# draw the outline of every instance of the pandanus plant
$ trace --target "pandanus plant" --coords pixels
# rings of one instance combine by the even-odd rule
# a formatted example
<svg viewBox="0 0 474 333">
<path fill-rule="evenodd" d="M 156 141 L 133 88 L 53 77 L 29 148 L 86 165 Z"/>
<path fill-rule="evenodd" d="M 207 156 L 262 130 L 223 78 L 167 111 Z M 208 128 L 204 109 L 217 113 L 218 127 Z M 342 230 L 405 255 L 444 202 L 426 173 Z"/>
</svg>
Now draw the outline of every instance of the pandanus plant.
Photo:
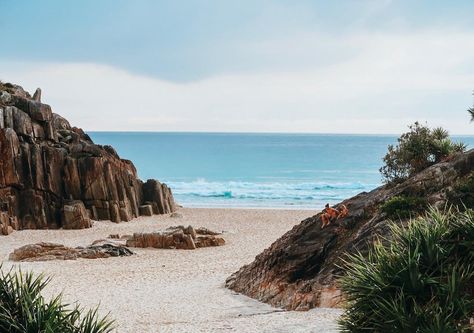
<svg viewBox="0 0 474 333">
<path fill-rule="evenodd" d="M 107 333 L 112 331 L 113 327 L 113 321 L 106 316 L 100 319 L 97 308 L 85 312 L 77 305 L 73 306 L 63 303 L 61 295 L 56 296 L 49 300 L 46 300 L 41 293 L 51 280 L 43 275 L 37 275 L 11 270 L 7 272 L 2 271 L 0 266 L 0 332 L 21 333 Z"/>
<path fill-rule="evenodd" d="M 346 257 L 344 266 L 345 274 L 341 281 L 342 289 L 347 301 L 347 307 L 339 322 L 343 332 L 407 333 L 439 333 L 472 332 L 468 319 L 473 318 L 474 308 L 474 213 L 471 209 L 461 212 L 457 209 L 448 209 L 444 211 L 430 209 L 425 216 L 410 221 L 407 226 L 400 226 L 400 223 L 391 225 L 390 239 L 381 239 L 370 247 L 368 253 L 351 254 Z"/>
</svg>

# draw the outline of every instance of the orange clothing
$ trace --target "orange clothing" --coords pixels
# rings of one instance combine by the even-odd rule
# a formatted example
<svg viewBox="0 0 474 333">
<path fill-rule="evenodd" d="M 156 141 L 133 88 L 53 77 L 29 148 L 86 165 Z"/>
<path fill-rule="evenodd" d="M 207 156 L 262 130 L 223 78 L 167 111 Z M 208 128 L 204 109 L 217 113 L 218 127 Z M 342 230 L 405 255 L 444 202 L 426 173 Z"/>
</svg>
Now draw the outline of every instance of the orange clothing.
<svg viewBox="0 0 474 333">
<path fill-rule="evenodd" d="M 324 209 L 324 213 L 327 214 L 328 217 L 332 219 L 337 217 L 339 214 L 339 213 L 336 209 L 329 207 Z"/>
<path fill-rule="evenodd" d="M 344 217 L 348 215 L 349 211 L 347 207 L 343 204 L 342 203 L 339 207 L 338 211 L 339 213 L 337 217 L 337 219 L 343 218 Z"/>
<path fill-rule="evenodd" d="M 322 223 L 321 228 L 322 229 L 326 226 L 330 224 L 332 222 L 344 217 L 348 215 L 349 211 L 347 207 L 345 205 L 341 204 L 338 208 L 340 209 L 335 209 L 330 207 L 326 208 L 322 211 L 321 218 Z"/>
</svg>

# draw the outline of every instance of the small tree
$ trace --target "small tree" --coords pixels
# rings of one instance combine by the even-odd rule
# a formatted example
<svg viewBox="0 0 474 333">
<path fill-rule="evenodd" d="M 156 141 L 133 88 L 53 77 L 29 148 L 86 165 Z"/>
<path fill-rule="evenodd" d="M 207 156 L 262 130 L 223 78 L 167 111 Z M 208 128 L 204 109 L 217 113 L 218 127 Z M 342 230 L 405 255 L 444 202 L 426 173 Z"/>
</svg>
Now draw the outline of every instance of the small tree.
<svg viewBox="0 0 474 333">
<path fill-rule="evenodd" d="M 471 117 L 471 122 L 474 121 L 474 107 L 472 107 L 467 110 Z"/>
<path fill-rule="evenodd" d="M 441 127 L 432 129 L 417 122 L 409 126 L 409 131 L 401 135 L 397 146 L 389 145 L 387 153 L 383 159 L 384 165 L 380 170 L 385 182 L 390 183 L 402 181 L 428 167 L 443 160 L 455 152 L 463 152 L 466 147 L 463 143 L 455 143 L 449 137 L 449 133 Z"/>
</svg>

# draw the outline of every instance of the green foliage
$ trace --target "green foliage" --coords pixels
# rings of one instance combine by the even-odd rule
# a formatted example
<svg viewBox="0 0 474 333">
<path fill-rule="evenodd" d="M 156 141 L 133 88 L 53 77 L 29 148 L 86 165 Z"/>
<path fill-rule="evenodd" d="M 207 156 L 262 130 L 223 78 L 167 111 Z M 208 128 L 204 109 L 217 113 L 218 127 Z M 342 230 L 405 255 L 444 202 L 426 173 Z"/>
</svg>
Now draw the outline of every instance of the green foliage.
<svg viewBox="0 0 474 333">
<path fill-rule="evenodd" d="M 395 196 L 386 201 L 381 207 L 382 212 L 386 213 L 390 219 L 402 219 L 406 218 L 413 217 L 425 209 L 427 205 L 426 199 L 421 197 L 409 196 Z"/>
<path fill-rule="evenodd" d="M 471 122 L 474 121 L 474 107 L 472 107 L 467 110 L 471 117 Z"/>
<path fill-rule="evenodd" d="M 472 174 L 466 179 L 461 181 L 453 187 L 453 188 L 448 194 L 449 201 L 453 204 L 461 208 L 474 208 L 474 174 Z"/>
<path fill-rule="evenodd" d="M 31 273 L 24 274 L 20 271 L 16 272 L 11 269 L 7 274 L 0 270 L 0 332 L 21 333 L 53 333 L 57 332 L 68 333 L 102 333 L 111 332 L 113 323 L 107 316 L 103 318 L 98 317 L 97 309 L 90 310 L 83 315 L 81 315 L 82 310 L 76 305 L 70 309 L 69 305 L 62 302 L 61 295 L 56 296 L 49 301 L 45 300 L 41 293 L 51 280 L 41 275 L 35 276 Z"/>
<path fill-rule="evenodd" d="M 431 129 L 416 122 L 409 127 L 409 132 L 402 134 L 398 141 L 398 146 L 389 145 L 387 153 L 383 159 L 385 165 L 379 170 L 387 183 L 398 182 L 402 181 L 428 167 L 441 161 L 456 152 L 461 152 L 465 151 L 466 147 L 463 143 L 454 143 L 449 137 L 449 133 L 442 128 L 437 128 Z"/>
<path fill-rule="evenodd" d="M 411 221 L 406 228 L 393 224 L 391 228 L 393 239 L 375 242 L 366 255 L 360 253 L 348 255 L 344 262 L 345 274 L 341 281 L 342 289 L 347 301 L 346 310 L 339 321 L 343 332 L 408 333 L 440 333 L 469 332 L 467 320 L 474 314 L 474 297 L 473 293 L 474 279 L 474 213 L 471 209 L 462 212 L 450 208 L 443 212 L 431 208 L 425 216 Z"/>
</svg>

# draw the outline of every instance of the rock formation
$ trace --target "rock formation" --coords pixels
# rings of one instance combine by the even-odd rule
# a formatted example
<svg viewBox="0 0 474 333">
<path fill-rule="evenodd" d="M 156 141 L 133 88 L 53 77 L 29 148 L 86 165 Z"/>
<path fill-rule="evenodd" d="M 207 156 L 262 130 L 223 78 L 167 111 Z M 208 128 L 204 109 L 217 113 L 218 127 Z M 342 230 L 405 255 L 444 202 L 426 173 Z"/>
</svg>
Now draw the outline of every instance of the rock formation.
<svg viewBox="0 0 474 333">
<path fill-rule="evenodd" d="M 381 209 L 381 205 L 394 196 L 408 196 L 425 198 L 427 203 L 439 207 L 451 202 L 452 198 L 460 199 L 466 202 L 473 202 L 474 180 L 474 150 L 457 155 L 449 161 L 437 164 L 423 171 L 404 182 L 395 186 L 383 186 L 368 193 L 365 192 L 342 202 L 351 210 L 346 217 L 322 229 L 320 215 L 318 214 L 303 221 L 276 241 L 250 264 L 245 266 L 228 278 L 226 285 L 231 289 L 275 306 L 295 310 L 304 310 L 318 306 L 325 307 L 337 306 L 342 299 L 337 283 L 337 278 L 342 273 L 339 265 L 344 254 L 367 250 L 368 245 L 380 235 L 389 238 L 390 232 L 388 225 L 390 219 Z"/>
<path fill-rule="evenodd" d="M 82 129 L 71 126 L 67 120 L 52 112 L 51 107 L 41 102 L 41 90 L 37 90 L 32 97 L 18 85 L 0 83 L 0 234 L 7 234 L 16 229 L 73 228 L 86 228 L 91 226 L 90 219 L 98 220 L 127 221 L 140 215 L 162 214 L 174 212 L 175 206 L 171 191 L 166 185 L 154 180 L 148 180 L 145 184 L 138 179 L 136 170 L 132 162 L 120 158 L 112 147 L 94 144 L 90 138 Z"/>
<path fill-rule="evenodd" d="M 8 258 L 13 261 L 38 261 L 61 260 L 74 260 L 80 258 L 90 259 L 105 258 L 121 256 L 130 256 L 134 253 L 124 246 L 108 243 L 97 245 L 92 245 L 84 248 L 80 247 L 74 248 L 67 247 L 61 244 L 47 243 L 41 243 L 25 245 L 13 251 Z"/>
<path fill-rule="evenodd" d="M 167 249 L 185 249 L 192 250 L 203 247 L 220 246 L 224 245 L 225 241 L 223 238 L 214 236 L 217 234 L 205 228 L 195 229 L 191 226 L 186 227 L 182 226 L 175 227 L 172 227 L 163 232 L 141 233 L 136 233 L 126 241 L 126 245 L 130 247 L 137 247 L 144 248 L 149 247 Z M 201 236 L 196 230 L 202 230 L 210 233 Z"/>
</svg>

